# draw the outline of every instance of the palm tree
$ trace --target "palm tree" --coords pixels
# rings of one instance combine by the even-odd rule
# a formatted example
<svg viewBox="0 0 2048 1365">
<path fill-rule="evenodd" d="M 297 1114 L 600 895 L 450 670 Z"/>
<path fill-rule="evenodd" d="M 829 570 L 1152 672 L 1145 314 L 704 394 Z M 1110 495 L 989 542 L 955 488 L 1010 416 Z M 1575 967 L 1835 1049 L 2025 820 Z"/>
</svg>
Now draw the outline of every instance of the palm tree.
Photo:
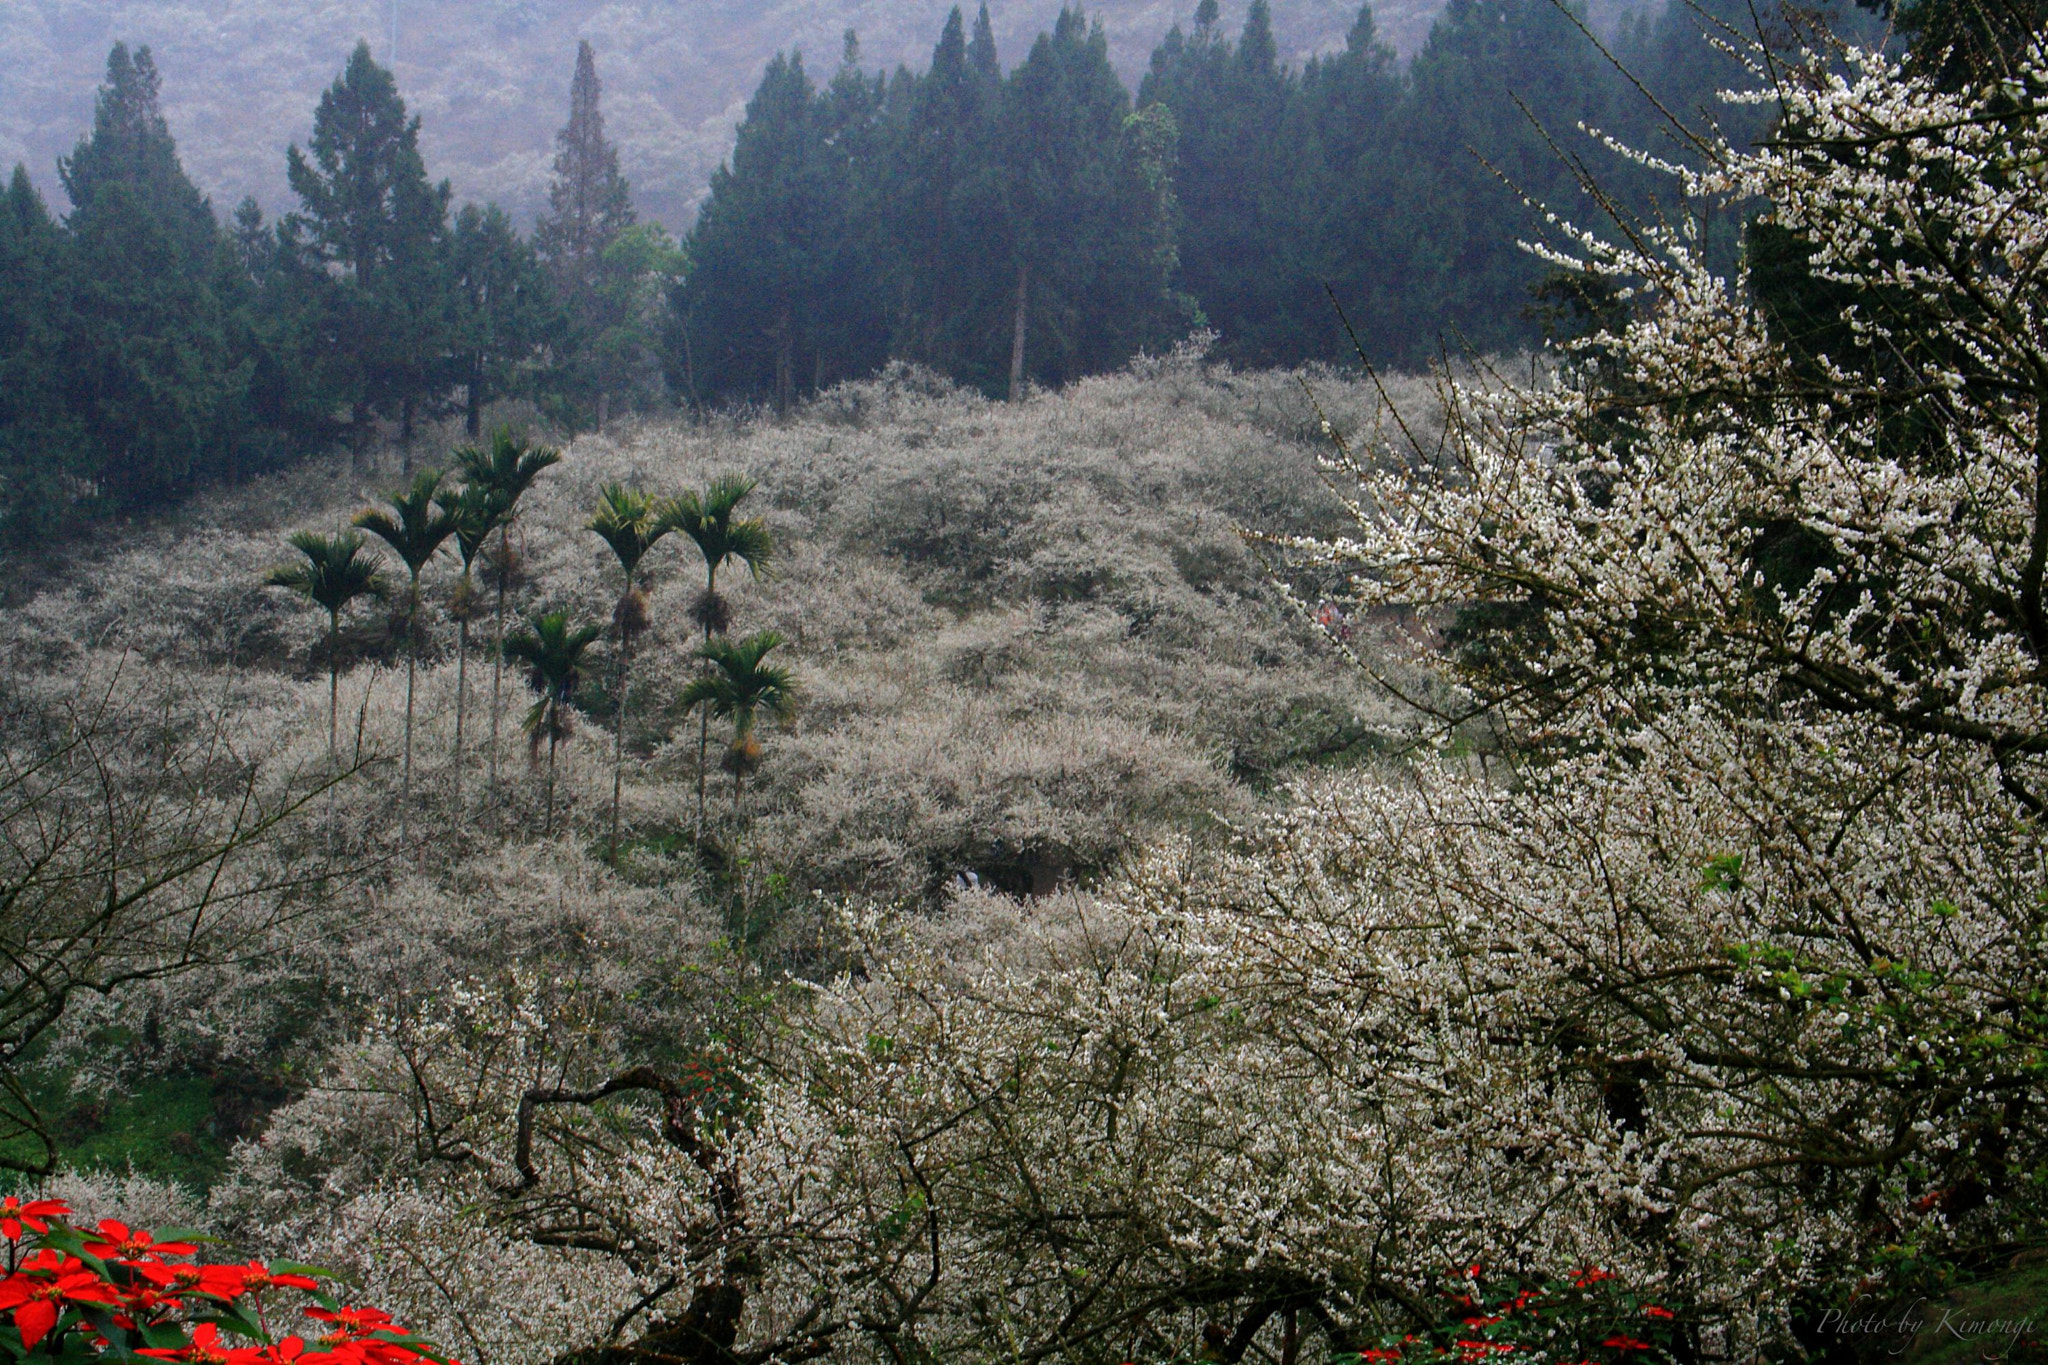
<svg viewBox="0 0 2048 1365">
<path fill-rule="evenodd" d="M 454 519 L 436 503 L 442 476 L 441 470 L 421 470 L 410 486 L 391 495 L 389 508 L 367 508 L 354 517 L 354 524 L 385 540 L 407 567 L 410 577 L 407 616 L 408 656 L 404 767 L 401 812 L 401 841 L 407 839 L 411 787 L 416 671 L 419 640 L 420 580 L 423 571 L 455 529 Z"/>
<path fill-rule="evenodd" d="M 339 618 L 349 604 L 365 596 L 384 598 L 389 587 L 381 572 L 382 560 L 373 553 L 364 553 L 364 537 L 353 529 L 328 536 L 308 529 L 292 533 L 288 542 L 303 555 L 303 561 L 273 568 L 264 576 L 265 585 L 287 588 L 325 610 L 329 614 L 328 655 L 330 678 L 330 760 L 337 758 Z"/>
<path fill-rule="evenodd" d="M 648 623 L 646 595 L 636 586 L 637 569 L 649 549 L 673 529 L 668 519 L 669 508 L 643 492 L 614 483 L 601 488 L 599 504 L 587 527 L 607 542 L 621 566 L 623 587 L 612 617 L 621 639 L 617 675 L 617 712 L 615 728 L 614 780 L 610 827 L 610 849 L 614 864 L 617 858 L 622 780 L 623 751 L 633 639 Z"/>
<path fill-rule="evenodd" d="M 737 474 L 717 477 L 701 495 L 688 491 L 672 501 L 665 515 L 673 527 L 687 536 L 698 546 L 706 567 L 706 587 L 691 612 L 703 629 L 707 647 L 715 634 L 723 634 L 731 622 L 730 606 L 717 593 L 716 580 L 720 568 L 733 558 L 745 563 L 753 576 L 761 576 L 773 555 L 772 537 L 764 521 L 758 518 L 734 521 L 737 505 L 755 489 L 755 481 Z M 700 718 L 698 781 L 698 836 L 701 841 L 704 832 L 709 713 Z"/>
<path fill-rule="evenodd" d="M 461 576 L 451 597 L 450 613 L 458 623 L 458 690 L 454 752 L 453 806 L 459 820 L 462 809 L 462 777 L 465 760 L 466 670 L 470 621 L 479 613 L 473 577 L 474 564 L 497 523 L 498 502 L 485 488 L 468 484 L 459 490 L 446 490 L 438 496 L 439 507 L 454 522 L 453 534 L 462 566 Z"/>
<path fill-rule="evenodd" d="M 493 499 L 500 541 L 496 562 L 496 599 L 494 627 L 489 778 L 491 792 L 497 789 L 506 596 L 513 560 L 509 537 L 520 499 L 544 470 L 563 458 L 558 450 L 529 446 L 506 426 L 493 431 L 489 450 L 466 446 L 455 452 L 464 486 L 480 488 Z"/>
<path fill-rule="evenodd" d="M 525 717 L 524 726 L 529 736 L 529 756 L 537 763 L 540 740 L 545 737 L 548 744 L 548 774 L 544 834 L 552 831 L 555 790 L 556 754 L 559 742 L 573 734 L 574 716 L 572 697 L 581 680 L 582 658 L 589 645 L 601 635 L 604 627 L 593 623 L 572 627 L 564 611 L 529 616 L 528 628 L 514 633 L 504 640 L 503 654 L 528 667 L 528 685 L 538 698 Z"/>
<path fill-rule="evenodd" d="M 742 793 L 745 776 L 758 768 L 762 751 L 753 731 L 760 715 L 787 722 L 795 712 L 798 688 L 791 668 L 763 662 L 767 654 L 785 641 L 776 631 L 764 631 L 735 642 L 723 637 L 708 640 L 696 653 L 711 666 L 709 673 L 692 681 L 680 697 L 685 709 L 703 705 L 706 717 L 712 714 L 733 720 L 734 736 L 721 765 L 734 777 L 734 840 L 729 862 L 735 876 L 743 876 L 739 853 Z M 739 925 L 744 926 L 747 914 L 747 892 L 742 879 L 739 900 Z"/>
</svg>

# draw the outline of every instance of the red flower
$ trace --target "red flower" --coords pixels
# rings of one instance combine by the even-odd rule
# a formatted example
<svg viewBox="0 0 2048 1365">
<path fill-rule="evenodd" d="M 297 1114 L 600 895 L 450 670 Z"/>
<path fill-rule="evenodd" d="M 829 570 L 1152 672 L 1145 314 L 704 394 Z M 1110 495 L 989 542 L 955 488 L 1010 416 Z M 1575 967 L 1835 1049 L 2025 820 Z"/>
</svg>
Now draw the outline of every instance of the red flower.
<svg viewBox="0 0 2048 1365">
<path fill-rule="evenodd" d="M 10 1241 L 19 1241 L 24 1227 L 38 1235 L 48 1232 L 47 1219 L 67 1217 L 71 1212 L 63 1202 L 54 1200 L 35 1200 L 24 1203 L 16 1198 L 11 1196 L 0 1201 L 0 1234 Z"/>
<path fill-rule="evenodd" d="M 311 1276 L 295 1273 L 273 1273 L 259 1261 L 252 1261 L 242 1265 L 226 1266 L 182 1267 L 177 1272 L 182 1283 L 190 1277 L 190 1287 L 200 1293 L 213 1297 L 231 1300 L 244 1294 L 276 1287 L 290 1287 L 311 1291 L 317 1289 L 317 1283 Z"/>
<path fill-rule="evenodd" d="M 332 1323 L 352 1333 L 365 1333 L 380 1330 L 394 1330 L 395 1326 L 389 1314 L 379 1309 L 371 1308 L 348 1307 L 337 1310 L 330 1310 L 323 1308 L 308 1309 L 306 1315 L 313 1320 Z"/>
<path fill-rule="evenodd" d="M 65 1304 L 83 1302 L 117 1306 L 120 1296 L 88 1271 L 74 1270 L 46 1281 L 27 1274 L 17 1274 L 0 1283 L 0 1311 L 14 1308 L 14 1321 L 26 1349 L 31 1349 L 57 1325 Z"/>
<path fill-rule="evenodd" d="M 197 1248 L 191 1244 L 179 1242 L 157 1243 L 147 1230 L 131 1229 L 118 1221 L 104 1220 L 96 1226 L 100 1240 L 88 1243 L 86 1249 L 88 1253 L 101 1258 L 117 1257 L 126 1260 L 148 1257 L 193 1255 Z"/>
<path fill-rule="evenodd" d="M 1655 1305 L 1651 1305 L 1644 1308 L 1644 1316 L 1660 1320 L 1672 1320 L 1675 1316 L 1673 1310 Z"/>
<path fill-rule="evenodd" d="M 1583 1288 L 1615 1278 L 1611 1273 L 1596 1267 L 1587 1267 L 1574 1276 L 1573 1283 L 1575 1287 Z"/>
<path fill-rule="evenodd" d="M 186 1365 L 281 1365 L 295 1359 L 303 1345 L 299 1338 L 291 1337 L 275 1346 L 261 1345 L 230 1347 L 221 1340 L 217 1327 L 211 1323 L 203 1323 L 194 1329 L 190 1345 L 180 1348 L 141 1349 L 136 1354 Z"/>
<path fill-rule="evenodd" d="M 1619 1334 L 1604 1340 L 1601 1344 L 1606 1347 L 1627 1351 L 1632 1350 L 1646 1350 L 1651 1349 L 1650 1344 Z"/>
</svg>

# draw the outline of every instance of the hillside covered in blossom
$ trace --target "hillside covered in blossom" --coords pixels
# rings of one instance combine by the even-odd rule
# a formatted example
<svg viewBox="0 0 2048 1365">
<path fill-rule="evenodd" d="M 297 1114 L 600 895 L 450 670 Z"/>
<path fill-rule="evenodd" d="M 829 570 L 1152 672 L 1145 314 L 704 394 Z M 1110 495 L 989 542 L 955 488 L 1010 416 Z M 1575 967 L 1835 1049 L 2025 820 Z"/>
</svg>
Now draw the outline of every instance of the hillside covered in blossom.
<svg viewBox="0 0 2048 1365">
<path fill-rule="evenodd" d="M 921 72 L 769 61 L 700 212 L 680 240 L 640 215 L 585 43 L 533 230 L 434 181 L 394 72 L 358 44 L 285 161 L 295 208 L 220 216 L 181 163 L 152 52 L 115 44 L 56 211 L 22 171 L 0 203 L 0 1356 L 23 1365 L 1936 1365 L 2048 1356 L 2048 10 L 1910 0 L 1877 17 L 1673 7 L 1601 46 L 1579 7 L 1452 0 L 1404 65 L 1362 8 L 1337 53 L 1291 66 L 1264 0 L 1233 30 L 1207 0 L 1126 89 L 1105 27 L 1068 8 L 1013 61 L 987 12 L 950 11 Z M 1542 73 L 1560 111 L 1633 110 L 1638 141 L 1498 98 L 1487 72 Z M 1657 86 L 1704 46 L 1729 89 Z M 1325 330 L 1289 321 L 1320 279 Z"/>
</svg>

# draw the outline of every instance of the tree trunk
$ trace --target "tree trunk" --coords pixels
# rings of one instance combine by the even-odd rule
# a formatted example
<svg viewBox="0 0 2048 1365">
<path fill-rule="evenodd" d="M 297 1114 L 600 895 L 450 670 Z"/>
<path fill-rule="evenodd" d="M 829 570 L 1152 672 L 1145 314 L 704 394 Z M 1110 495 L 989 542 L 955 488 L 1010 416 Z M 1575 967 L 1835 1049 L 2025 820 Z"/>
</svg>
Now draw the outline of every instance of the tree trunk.
<svg viewBox="0 0 2048 1365">
<path fill-rule="evenodd" d="M 471 358 L 466 388 L 466 432 L 472 440 L 479 438 L 481 429 L 482 381 L 482 358 L 478 355 Z"/>
<path fill-rule="evenodd" d="M 412 778 L 412 751 L 416 670 L 418 639 L 417 618 L 420 607 L 418 574 L 414 573 L 412 581 L 407 624 L 408 638 L 408 661 L 401 815 L 401 843 L 408 841 Z"/>
<path fill-rule="evenodd" d="M 409 392 L 402 402 L 400 435 L 402 468 L 402 475 L 409 477 L 412 471 L 412 452 L 415 418 L 415 397 Z"/>
<path fill-rule="evenodd" d="M 698 804 L 697 841 L 700 849 L 704 841 L 706 829 L 706 802 L 708 751 L 708 729 L 709 707 L 700 707 L 700 736 L 697 790 Z M 707 599 L 715 594 L 716 565 L 707 568 Z M 712 632 L 708 617 L 704 629 L 706 644 L 711 640 Z"/>
<path fill-rule="evenodd" d="M 1028 299 L 1028 263 L 1020 263 L 1018 269 L 1008 399 L 1011 403 L 1020 403 L 1024 397 Z"/>
<path fill-rule="evenodd" d="M 499 748 L 502 674 L 503 668 L 504 619 L 507 575 L 509 560 L 509 524 L 501 529 L 501 556 L 498 568 L 494 633 L 494 661 L 491 702 L 489 769 L 489 796 L 495 801 L 499 780 Z"/>
<path fill-rule="evenodd" d="M 553 708 L 549 707 L 543 714 L 543 721 L 549 725 L 549 752 L 543 837 L 551 836 L 552 822 L 555 800 L 557 733 Z"/>
<path fill-rule="evenodd" d="M 458 690 L 454 752 L 453 800 L 455 817 L 458 822 L 462 819 L 462 778 L 465 759 L 464 738 L 466 707 L 466 670 L 468 627 L 467 604 L 465 600 L 464 615 L 458 625 Z"/>
<path fill-rule="evenodd" d="M 338 763 L 337 725 L 338 707 L 338 610 L 330 613 L 329 657 L 330 673 L 330 722 L 329 745 L 331 763 Z"/>
<path fill-rule="evenodd" d="M 601 390 L 598 396 L 596 431 L 599 435 L 603 434 L 608 418 L 609 394 L 608 390 Z"/>
<path fill-rule="evenodd" d="M 618 688 L 618 707 L 615 729 L 615 755 L 609 847 L 611 863 L 616 867 L 618 858 L 623 755 L 623 741 L 627 722 L 630 675 L 631 635 L 622 624 Z M 628 597 L 633 592 L 629 578 L 627 588 Z"/>
</svg>

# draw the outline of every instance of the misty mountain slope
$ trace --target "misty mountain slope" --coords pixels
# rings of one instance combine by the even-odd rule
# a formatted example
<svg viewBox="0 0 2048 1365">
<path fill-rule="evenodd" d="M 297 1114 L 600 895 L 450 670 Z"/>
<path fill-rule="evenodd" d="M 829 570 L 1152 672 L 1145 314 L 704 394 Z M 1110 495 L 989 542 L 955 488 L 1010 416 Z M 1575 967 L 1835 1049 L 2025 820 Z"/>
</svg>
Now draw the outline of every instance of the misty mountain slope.
<svg viewBox="0 0 2048 1365">
<path fill-rule="evenodd" d="M 452 179 L 459 199 L 498 200 L 524 222 L 543 204 L 553 136 L 563 121 L 577 40 L 588 39 L 598 50 L 608 125 L 644 216 L 685 230 L 767 60 L 777 51 L 800 47 L 813 73 L 828 76 L 840 61 L 844 31 L 857 30 L 864 69 L 924 68 L 952 0 L 636 0 L 293 0 L 9 0 L 0 6 L 0 169 L 23 162 L 56 206 L 63 203 L 54 165 L 91 123 L 93 93 L 113 41 L 151 45 L 164 76 L 163 102 L 186 167 L 223 213 L 248 193 L 274 208 L 290 205 L 284 181 L 284 147 L 308 137 L 314 105 L 360 37 L 388 61 L 393 11 L 397 17 L 396 73 L 409 107 L 424 119 L 424 148 L 432 175 Z M 1193 0 L 1106 0 L 1087 9 L 1104 24 L 1118 68 L 1133 87 L 1155 46 L 1174 22 L 1188 22 Z M 1282 55 L 1297 64 L 1315 52 L 1339 46 L 1358 8 L 1352 0 L 1283 0 L 1273 8 Z M 995 0 L 990 11 L 1005 67 L 1022 60 L 1036 34 L 1052 25 L 1062 0 Z M 1436 0 L 1390 0 L 1377 8 L 1381 31 L 1405 51 L 1421 45 Z M 1242 24 L 1244 4 L 1225 5 L 1225 26 Z"/>
</svg>

